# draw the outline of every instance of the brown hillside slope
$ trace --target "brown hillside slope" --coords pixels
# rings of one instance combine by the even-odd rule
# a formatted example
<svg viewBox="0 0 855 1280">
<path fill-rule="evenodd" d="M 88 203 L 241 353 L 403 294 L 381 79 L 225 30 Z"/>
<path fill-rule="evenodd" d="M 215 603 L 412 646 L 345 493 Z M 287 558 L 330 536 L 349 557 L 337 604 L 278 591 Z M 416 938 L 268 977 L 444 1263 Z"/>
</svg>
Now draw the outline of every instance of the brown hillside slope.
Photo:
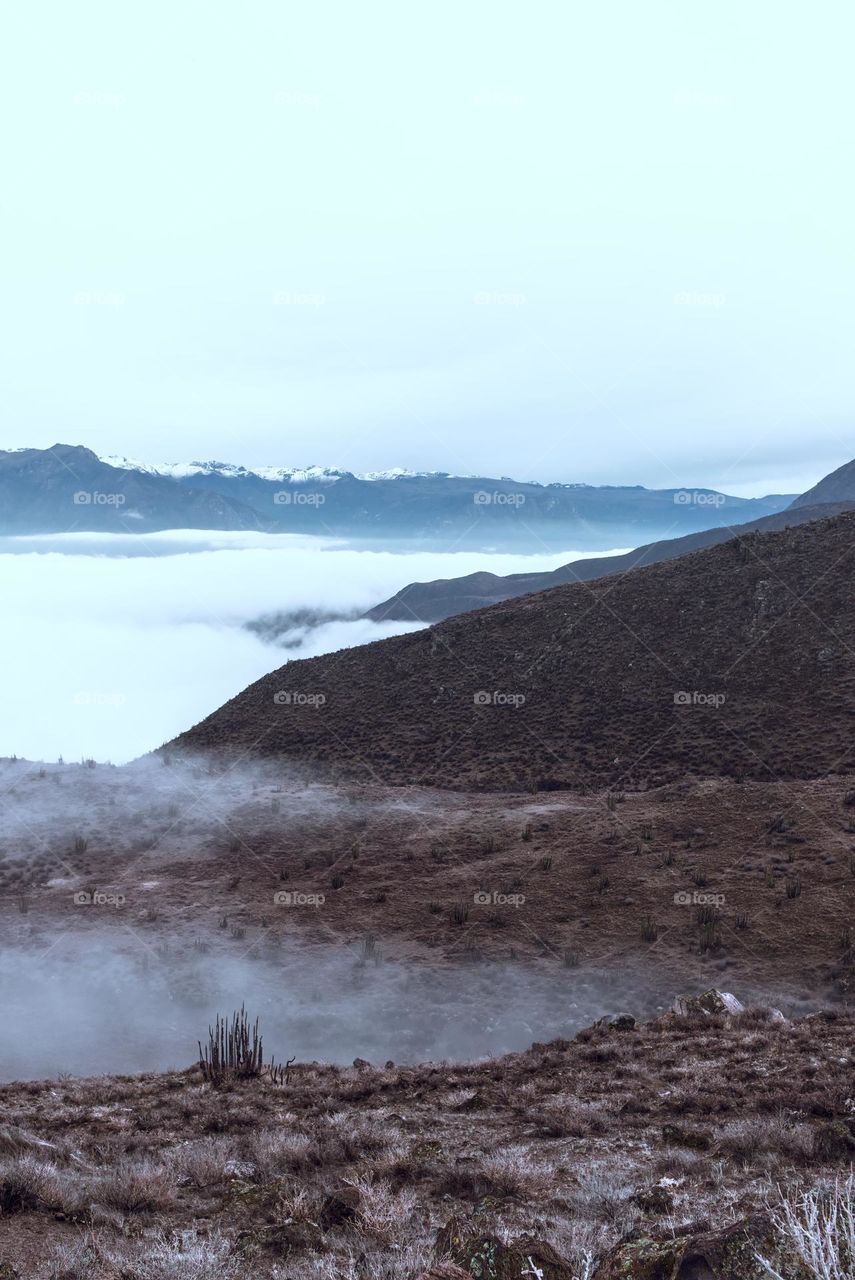
<svg viewBox="0 0 855 1280">
<path fill-rule="evenodd" d="M 174 742 L 177 747 L 315 760 L 386 782 L 466 787 L 625 786 L 661 782 L 688 772 L 765 779 L 823 774 L 853 768 L 852 712 L 855 707 L 855 606 L 851 587 L 855 556 L 855 514 L 851 513 L 770 534 L 752 534 L 674 561 L 588 584 L 572 584 L 448 620 L 427 630 L 286 666 L 257 682 Z"/>
</svg>

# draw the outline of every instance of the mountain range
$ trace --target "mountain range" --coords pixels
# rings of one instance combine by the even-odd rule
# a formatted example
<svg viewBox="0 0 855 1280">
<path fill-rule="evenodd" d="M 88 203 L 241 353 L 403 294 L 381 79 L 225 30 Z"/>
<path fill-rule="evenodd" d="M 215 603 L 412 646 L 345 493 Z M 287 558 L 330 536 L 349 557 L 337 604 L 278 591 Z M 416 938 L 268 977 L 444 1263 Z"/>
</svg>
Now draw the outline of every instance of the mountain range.
<svg viewBox="0 0 855 1280">
<path fill-rule="evenodd" d="M 179 528 L 307 533 L 372 541 L 394 538 L 398 543 L 428 544 L 446 549 L 479 548 L 537 551 L 571 546 L 594 550 L 760 518 L 786 509 L 793 494 L 746 499 L 698 488 L 653 490 L 638 486 L 602 486 L 524 482 L 506 478 L 456 476 L 444 473 L 412 473 L 401 469 L 361 475 L 324 467 L 249 469 L 224 463 L 150 464 L 100 456 L 85 447 L 59 444 L 45 450 L 25 449 L 0 452 L 0 534 L 33 534 L 71 531 L 140 532 Z"/>
</svg>

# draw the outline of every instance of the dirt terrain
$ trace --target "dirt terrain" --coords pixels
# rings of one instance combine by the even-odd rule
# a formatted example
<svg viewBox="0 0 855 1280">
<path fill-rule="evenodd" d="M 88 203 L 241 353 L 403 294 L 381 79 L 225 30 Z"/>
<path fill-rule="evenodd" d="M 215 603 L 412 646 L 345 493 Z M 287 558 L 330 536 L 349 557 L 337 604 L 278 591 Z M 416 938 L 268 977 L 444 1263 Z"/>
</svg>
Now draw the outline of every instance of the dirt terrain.
<svg viewBox="0 0 855 1280">
<path fill-rule="evenodd" d="M 170 954 L 269 955 L 284 944 L 348 946 L 371 959 L 437 966 L 534 963 L 549 971 L 624 975 L 651 1012 L 673 991 L 690 983 L 738 983 L 753 994 L 805 1002 L 849 999 L 852 980 L 852 924 L 855 905 L 855 776 L 770 784 L 694 778 L 649 791 L 499 795 L 314 782 L 278 764 L 218 769 L 152 760 L 136 767 L 6 765 L 2 772 L 6 824 L 0 851 L 0 909 L 7 946 L 56 947 L 59 937 L 105 938 L 113 945 Z"/>
<path fill-rule="evenodd" d="M 691 774 L 763 781 L 824 776 L 853 769 L 852 713 L 855 708 L 855 613 L 851 585 L 855 563 L 855 513 L 775 532 L 749 535 L 672 561 L 589 583 L 572 583 L 441 622 L 429 629 L 285 666 L 258 681 L 171 744 L 170 751 L 217 752 L 230 759 L 270 756 L 322 763 L 336 774 L 384 784 L 520 790 L 655 786 Z"/>
</svg>

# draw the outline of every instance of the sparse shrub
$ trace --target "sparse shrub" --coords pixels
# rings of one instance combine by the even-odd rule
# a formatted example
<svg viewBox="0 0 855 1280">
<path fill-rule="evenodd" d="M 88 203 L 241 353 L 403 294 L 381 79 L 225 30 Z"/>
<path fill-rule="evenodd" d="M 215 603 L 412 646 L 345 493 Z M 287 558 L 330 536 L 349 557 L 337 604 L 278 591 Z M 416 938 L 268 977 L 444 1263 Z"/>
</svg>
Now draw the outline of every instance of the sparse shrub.
<svg viewBox="0 0 855 1280">
<path fill-rule="evenodd" d="M 855 1266 L 855 1174 L 850 1173 L 847 1179 L 839 1179 L 829 1186 L 819 1186 L 805 1193 L 781 1194 L 772 1215 L 776 1229 L 802 1264 L 808 1275 L 816 1280 L 851 1280 Z M 771 1262 L 761 1257 L 759 1261 L 773 1280 L 785 1279 Z"/>
<path fill-rule="evenodd" d="M 802 886 L 801 878 L 797 875 L 788 877 L 785 884 L 786 893 L 787 899 L 795 899 L 801 896 Z"/>
<path fill-rule="evenodd" d="M 469 917 L 469 907 L 464 903 L 455 903 L 450 912 L 451 923 L 457 926 L 461 926 L 467 922 Z"/>
<path fill-rule="evenodd" d="M 123 1268 L 119 1273 L 131 1280 L 214 1280 L 238 1280 L 246 1274 L 245 1261 L 235 1255 L 228 1240 L 215 1231 L 203 1238 L 193 1233 L 182 1232 L 180 1236 L 173 1239 L 164 1233 L 146 1241 L 139 1257 L 128 1266 L 127 1260 L 123 1260 Z"/>
<path fill-rule="evenodd" d="M 531 842 L 533 835 L 532 823 L 528 822 L 525 825 L 521 834 L 521 839 L 525 842 Z"/>
<path fill-rule="evenodd" d="M 550 855 L 545 855 L 538 861 L 537 865 L 538 869 L 545 872 L 551 870 L 554 861 Z"/>
<path fill-rule="evenodd" d="M 334 890 L 339 890 L 345 885 L 345 879 L 343 875 L 339 873 L 334 873 L 330 879 L 330 887 Z"/>
<path fill-rule="evenodd" d="M 225 1176 L 224 1170 L 228 1161 L 236 1157 L 234 1141 L 224 1136 L 211 1136 L 184 1143 L 169 1152 L 169 1163 L 187 1183 L 199 1189 L 214 1186 L 222 1182 Z"/>
<path fill-rule="evenodd" d="M 136 1161 L 126 1158 L 116 1163 L 110 1170 L 99 1186 L 99 1194 L 103 1203 L 122 1212 L 156 1212 L 166 1209 L 172 1204 L 174 1197 L 173 1181 L 168 1168 L 145 1159 Z"/>
<path fill-rule="evenodd" d="M 520 1144 L 502 1149 L 482 1161 L 481 1170 L 493 1193 L 499 1196 L 516 1196 L 526 1199 L 539 1197 L 547 1194 L 551 1187 L 552 1177 L 548 1168 L 535 1162 L 527 1149 Z"/>
<path fill-rule="evenodd" d="M 657 926 L 649 915 L 644 918 L 641 927 L 641 939 L 646 943 L 652 943 L 657 941 L 659 935 Z"/>
<path fill-rule="evenodd" d="M 42 1161 L 29 1154 L 25 1154 L 0 1161 L 0 1215 L 30 1210 L 56 1209 L 60 1207 L 62 1196 L 59 1172 L 54 1164 Z"/>
</svg>

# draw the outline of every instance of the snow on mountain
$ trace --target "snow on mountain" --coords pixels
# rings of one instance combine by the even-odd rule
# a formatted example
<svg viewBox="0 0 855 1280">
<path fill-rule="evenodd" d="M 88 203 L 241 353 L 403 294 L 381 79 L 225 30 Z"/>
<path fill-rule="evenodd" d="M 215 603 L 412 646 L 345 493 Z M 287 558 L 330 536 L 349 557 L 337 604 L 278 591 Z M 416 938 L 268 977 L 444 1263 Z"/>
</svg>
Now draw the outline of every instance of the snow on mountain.
<svg viewBox="0 0 855 1280">
<path fill-rule="evenodd" d="M 399 478 L 434 477 L 448 478 L 448 473 L 442 472 L 415 471 L 399 467 L 381 471 L 355 473 L 339 468 L 330 468 L 313 465 L 303 468 L 269 467 L 246 468 L 242 466 L 218 461 L 196 461 L 188 463 L 149 463 L 117 455 L 101 455 L 100 460 L 105 464 L 124 470 L 130 470 L 180 479 L 196 475 L 253 476 L 269 481 L 294 484 L 318 483 L 327 484 L 348 477 L 366 481 L 390 480 Z"/>
</svg>

